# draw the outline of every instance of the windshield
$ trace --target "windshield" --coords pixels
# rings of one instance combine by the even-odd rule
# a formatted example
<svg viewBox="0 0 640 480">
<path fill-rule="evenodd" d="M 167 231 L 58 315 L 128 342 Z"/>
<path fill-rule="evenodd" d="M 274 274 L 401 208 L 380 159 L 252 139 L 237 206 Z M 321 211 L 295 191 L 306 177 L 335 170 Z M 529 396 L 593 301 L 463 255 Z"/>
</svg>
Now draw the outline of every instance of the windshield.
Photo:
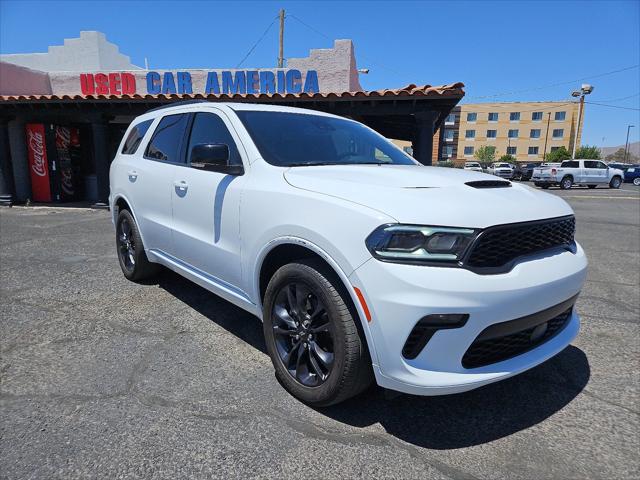
<svg viewBox="0 0 640 480">
<path fill-rule="evenodd" d="M 496 165 L 496 167 L 501 168 L 511 168 L 511 165 L 506 163 L 500 163 Z"/>
<path fill-rule="evenodd" d="M 266 162 L 278 166 L 343 165 L 362 164 L 380 164 L 413 165 L 418 163 L 405 154 L 385 138 L 356 122 L 344 119 L 316 115 L 265 111 L 247 111 L 236 112 Z"/>
<path fill-rule="evenodd" d="M 480 166 L 479 163 L 473 162 L 468 162 L 467 161 L 466 166 L 471 167 L 478 167 Z"/>
</svg>

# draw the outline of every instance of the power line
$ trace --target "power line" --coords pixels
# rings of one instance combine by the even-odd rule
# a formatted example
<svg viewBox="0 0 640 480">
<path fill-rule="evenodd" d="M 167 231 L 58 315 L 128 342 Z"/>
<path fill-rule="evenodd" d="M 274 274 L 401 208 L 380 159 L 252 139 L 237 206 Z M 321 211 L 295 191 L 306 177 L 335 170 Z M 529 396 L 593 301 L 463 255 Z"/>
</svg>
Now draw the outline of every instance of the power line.
<svg viewBox="0 0 640 480">
<path fill-rule="evenodd" d="M 598 101 L 603 102 L 616 102 L 621 101 L 640 96 L 640 92 L 637 93 L 632 95 L 621 97 L 613 99 L 601 99 Z"/>
<path fill-rule="evenodd" d="M 629 110 L 636 111 L 640 111 L 640 108 L 625 107 L 623 106 L 611 105 L 593 102 L 589 102 L 585 101 L 585 103 L 589 103 L 588 104 L 600 106 L 614 108 Z"/>
<path fill-rule="evenodd" d="M 257 46 L 264 38 L 267 34 L 275 22 L 279 17 L 275 17 L 269 25 L 262 35 L 251 48 L 243 58 L 236 66 L 235 68 L 238 69 L 251 54 Z"/>
<path fill-rule="evenodd" d="M 580 81 L 602 77 L 634 69 L 640 67 L 640 64 L 634 65 L 598 74 L 591 75 L 568 81 L 564 81 L 546 85 L 520 90 L 507 92 L 503 92 L 490 95 L 478 96 L 471 96 L 466 98 L 493 98 L 501 96 L 506 96 L 523 93 L 545 89 L 575 83 Z"/>
</svg>

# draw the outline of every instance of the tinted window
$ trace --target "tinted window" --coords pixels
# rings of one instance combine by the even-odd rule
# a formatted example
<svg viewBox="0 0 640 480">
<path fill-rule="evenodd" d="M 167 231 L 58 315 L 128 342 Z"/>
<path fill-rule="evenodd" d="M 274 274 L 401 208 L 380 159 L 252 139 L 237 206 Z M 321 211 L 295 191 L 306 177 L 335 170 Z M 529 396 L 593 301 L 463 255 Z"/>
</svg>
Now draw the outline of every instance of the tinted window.
<svg viewBox="0 0 640 480">
<path fill-rule="evenodd" d="M 510 121 L 515 121 L 520 120 L 520 112 L 511 112 L 510 115 Z"/>
<path fill-rule="evenodd" d="M 561 167 L 568 168 L 579 168 L 579 162 L 577 161 L 565 161 L 561 163 Z M 586 163 L 585 161 L 585 167 L 586 165 L 587 161 Z"/>
<path fill-rule="evenodd" d="M 466 130 L 465 135 L 466 138 L 474 138 L 475 136 L 475 130 Z"/>
<path fill-rule="evenodd" d="M 562 138 L 564 134 L 564 129 L 553 129 L 553 134 L 552 132 L 553 138 Z"/>
<path fill-rule="evenodd" d="M 591 161 L 585 160 L 584 163 L 584 167 L 587 168 L 599 168 L 598 164 L 600 163 L 596 161 Z"/>
<path fill-rule="evenodd" d="M 539 129 L 531 129 L 530 132 L 530 138 L 539 138 L 541 130 Z"/>
<path fill-rule="evenodd" d="M 163 117 L 155 131 L 153 136 L 147 148 L 145 156 L 152 159 L 175 163 L 183 163 L 180 147 L 181 147 L 188 118 L 186 114 L 179 114 L 177 115 L 170 115 Z"/>
<path fill-rule="evenodd" d="M 606 169 L 608 168 L 606 164 L 602 162 L 595 162 L 597 163 L 597 167 L 595 168 Z"/>
<path fill-rule="evenodd" d="M 282 112 L 248 111 L 238 111 L 237 115 L 243 123 L 265 161 L 273 165 L 282 166 L 297 166 L 327 164 L 398 164 L 411 165 L 416 164 L 413 160 L 395 147 L 388 140 L 359 123 L 344 119 L 317 115 Z"/>
<path fill-rule="evenodd" d="M 532 112 L 532 120 L 534 121 L 538 121 L 542 119 L 542 113 L 544 112 Z"/>
<path fill-rule="evenodd" d="M 498 121 L 498 113 L 494 113 L 489 113 L 488 116 L 488 120 L 491 121 Z"/>
<path fill-rule="evenodd" d="M 560 111 L 562 112 L 555 112 L 554 119 L 557 121 L 561 121 L 565 120 L 566 116 L 566 112 L 564 111 Z"/>
<path fill-rule="evenodd" d="M 190 162 L 191 151 L 195 145 L 208 143 L 211 144 L 225 144 L 229 147 L 230 159 L 230 164 L 241 165 L 242 161 L 235 142 L 223 121 L 219 116 L 211 113 L 196 113 L 190 135 L 187 153 Z"/>
<path fill-rule="evenodd" d="M 122 150 L 122 154 L 134 154 L 153 121 L 154 120 L 148 120 L 139 123 L 132 128 L 125 142 Z"/>
<path fill-rule="evenodd" d="M 467 121 L 471 122 L 475 122 L 477 118 L 477 113 L 467 113 Z"/>
<path fill-rule="evenodd" d="M 487 138 L 496 138 L 497 134 L 497 131 L 495 130 L 487 130 Z"/>
</svg>

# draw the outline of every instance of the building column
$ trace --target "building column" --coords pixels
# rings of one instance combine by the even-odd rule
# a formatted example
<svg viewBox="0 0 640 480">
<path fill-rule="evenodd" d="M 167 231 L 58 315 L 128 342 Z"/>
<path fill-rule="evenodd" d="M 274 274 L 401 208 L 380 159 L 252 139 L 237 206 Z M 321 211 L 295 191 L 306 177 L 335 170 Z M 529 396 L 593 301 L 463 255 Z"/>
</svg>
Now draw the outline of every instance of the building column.
<svg viewBox="0 0 640 480">
<path fill-rule="evenodd" d="M 416 128 L 412 144 L 413 144 L 414 157 L 416 160 L 424 165 L 432 165 L 433 135 L 434 137 L 434 124 L 437 117 L 436 112 L 430 111 L 419 112 L 414 115 L 416 120 Z"/>
<path fill-rule="evenodd" d="M 31 197 L 31 182 L 28 163 L 26 138 L 25 133 L 25 123 L 20 120 L 10 120 L 7 126 L 10 155 L 11 166 L 13 174 L 13 182 L 15 197 L 15 201 L 24 202 Z"/>
<path fill-rule="evenodd" d="M 2 118 L 0 121 L 0 205 L 12 205 L 13 191 L 14 191 L 13 182 L 13 176 L 11 167 L 9 141 L 8 130 L 8 121 Z"/>
<path fill-rule="evenodd" d="M 110 191 L 109 180 L 109 170 L 110 164 L 108 156 L 109 140 L 108 124 L 104 121 L 100 121 L 91 124 L 93 151 L 93 157 L 95 162 L 96 168 L 98 199 L 98 203 L 108 203 L 109 191 Z"/>
</svg>

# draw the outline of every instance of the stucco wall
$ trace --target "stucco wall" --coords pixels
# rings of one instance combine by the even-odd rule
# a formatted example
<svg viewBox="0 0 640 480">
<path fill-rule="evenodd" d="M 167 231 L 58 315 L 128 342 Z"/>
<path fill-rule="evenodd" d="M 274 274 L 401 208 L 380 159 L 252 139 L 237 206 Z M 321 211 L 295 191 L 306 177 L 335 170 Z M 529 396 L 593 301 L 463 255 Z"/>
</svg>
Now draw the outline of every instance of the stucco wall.
<svg viewBox="0 0 640 480">
<path fill-rule="evenodd" d="M 0 94 L 7 95 L 24 95 L 36 92 L 43 94 L 51 94 L 52 92 L 49 77 L 46 72 L 35 71 L 28 68 L 4 62 L 0 62 Z"/>
</svg>

